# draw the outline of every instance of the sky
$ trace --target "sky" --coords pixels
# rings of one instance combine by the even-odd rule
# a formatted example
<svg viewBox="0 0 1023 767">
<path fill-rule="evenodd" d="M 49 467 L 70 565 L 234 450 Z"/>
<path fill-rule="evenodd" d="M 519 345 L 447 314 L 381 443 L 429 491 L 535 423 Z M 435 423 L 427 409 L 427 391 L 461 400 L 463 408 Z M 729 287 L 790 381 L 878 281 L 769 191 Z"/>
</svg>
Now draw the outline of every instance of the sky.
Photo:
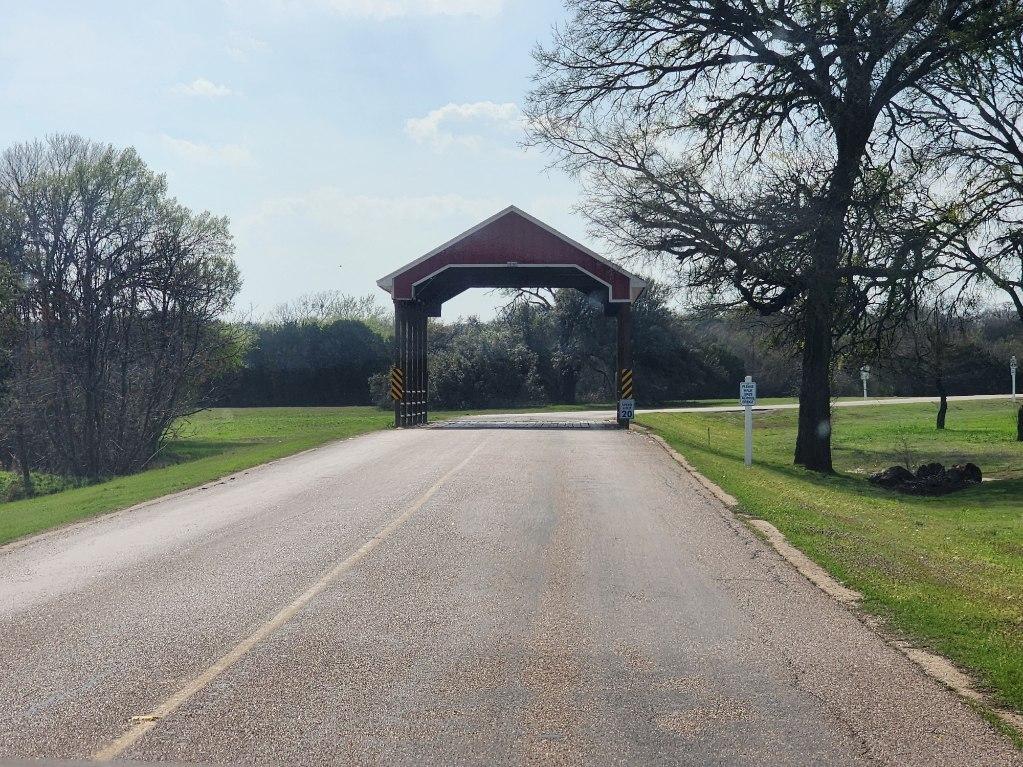
<svg viewBox="0 0 1023 767">
<path fill-rule="evenodd" d="M 579 200 L 579 185 L 560 171 L 547 170 L 551 157 L 521 147 L 523 132 L 520 108 L 531 84 L 533 46 L 549 40 L 552 25 L 565 16 L 561 0 L 209 0 L 68 2 L 0 0 L 0 147 L 62 131 L 137 150 L 150 168 L 166 174 L 172 195 L 189 207 L 229 216 L 244 284 L 236 306 L 256 316 L 303 293 L 331 289 L 388 300 L 374 281 L 512 203 L 600 251 L 573 207 Z M 500 297 L 474 290 L 444 305 L 445 320 L 470 314 L 489 316 Z"/>
</svg>

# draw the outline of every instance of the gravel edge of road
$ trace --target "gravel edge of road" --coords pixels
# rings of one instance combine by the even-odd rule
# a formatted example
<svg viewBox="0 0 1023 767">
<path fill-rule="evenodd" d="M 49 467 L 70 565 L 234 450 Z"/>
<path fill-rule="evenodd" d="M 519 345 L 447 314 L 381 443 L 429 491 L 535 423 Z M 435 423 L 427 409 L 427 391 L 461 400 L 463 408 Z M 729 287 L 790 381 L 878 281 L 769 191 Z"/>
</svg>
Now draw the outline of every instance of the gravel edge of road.
<svg viewBox="0 0 1023 767">
<path fill-rule="evenodd" d="M 910 660 L 925 675 L 935 680 L 960 697 L 998 728 L 1018 748 L 1023 752 L 1023 716 L 997 705 L 988 695 L 977 689 L 975 680 L 947 658 L 917 647 L 886 630 L 882 619 L 862 609 L 862 594 L 849 588 L 834 578 L 789 541 L 778 529 L 768 522 L 743 513 L 739 501 L 697 470 L 685 457 L 651 429 L 635 424 L 631 428 L 657 443 L 687 473 L 714 496 L 724 506 L 724 511 L 743 524 L 759 538 L 768 544 L 789 564 L 820 590 L 846 608 L 868 629 L 872 631 L 887 644 Z"/>
</svg>

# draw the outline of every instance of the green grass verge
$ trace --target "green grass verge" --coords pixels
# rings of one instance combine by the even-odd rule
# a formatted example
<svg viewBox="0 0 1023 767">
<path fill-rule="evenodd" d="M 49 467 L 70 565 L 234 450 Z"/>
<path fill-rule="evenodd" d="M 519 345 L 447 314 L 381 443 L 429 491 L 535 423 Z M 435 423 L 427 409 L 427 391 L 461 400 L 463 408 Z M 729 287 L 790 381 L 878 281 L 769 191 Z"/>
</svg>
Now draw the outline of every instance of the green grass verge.
<svg viewBox="0 0 1023 767">
<path fill-rule="evenodd" d="M 219 409 L 204 411 L 181 423 L 178 436 L 167 445 L 169 465 L 87 486 L 32 498 L 0 504 L 0 544 L 61 525 L 130 506 L 168 494 L 200 485 L 211 480 L 335 440 L 354 436 L 389 426 L 393 421 L 392 413 L 373 407 L 347 407 L 343 408 L 275 408 Z"/>
<path fill-rule="evenodd" d="M 821 476 L 792 466 L 797 411 L 775 411 L 755 415 L 755 466 L 746 470 L 742 465 L 742 413 L 644 414 L 638 421 L 656 431 L 713 481 L 738 498 L 745 512 L 776 525 L 794 544 L 844 582 L 864 594 L 866 608 L 885 617 L 895 628 L 973 672 L 1001 702 L 1023 712 L 1023 443 L 1015 442 L 1015 410 L 1010 402 L 952 402 L 945 432 L 934 429 L 935 405 L 894 405 L 881 408 L 836 408 L 834 414 L 834 454 L 837 476 Z M 993 480 L 973 489 L 938 498 L 914 498 L 875 488 L 866 481 L 866 474 L 889 465 L 901 463 L 908 457 L 914 465 L 935 459 L 947 464 L 971 459 Z"/>
</svg>

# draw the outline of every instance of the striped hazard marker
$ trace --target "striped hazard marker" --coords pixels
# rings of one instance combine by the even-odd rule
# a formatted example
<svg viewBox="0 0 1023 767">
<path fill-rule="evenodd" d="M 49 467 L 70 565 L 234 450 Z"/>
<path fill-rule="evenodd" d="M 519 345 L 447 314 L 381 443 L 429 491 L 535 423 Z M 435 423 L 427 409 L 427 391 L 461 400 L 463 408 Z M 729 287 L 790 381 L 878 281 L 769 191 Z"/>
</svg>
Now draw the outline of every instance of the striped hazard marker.
<svg viewBox="0 0 1023 767">
<path fill-rule="evenodd" d="M 404 373 L 399 367 L 392 367 L 390 371 L 389 378 L 390 395 L 393 400 L 398 401 L 402 400 L 404 393 Z"/>
<path fill-rule="evenodd" d="M 632 369 L 624 368 L 621 371 L 621 399 L 633 399 L 633 373 Z"/>
</svg>

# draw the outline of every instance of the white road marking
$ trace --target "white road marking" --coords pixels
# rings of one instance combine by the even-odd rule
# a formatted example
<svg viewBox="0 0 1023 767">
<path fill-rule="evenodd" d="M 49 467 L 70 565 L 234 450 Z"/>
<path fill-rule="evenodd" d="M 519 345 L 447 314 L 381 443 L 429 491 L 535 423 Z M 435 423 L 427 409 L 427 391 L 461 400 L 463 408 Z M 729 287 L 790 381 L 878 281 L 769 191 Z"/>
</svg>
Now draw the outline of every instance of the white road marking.
<svg viewBox="0 0 1023 767">
<path fill-rule="evenodd" d="M 132 717 L 133 724 L 124 734 L 92 755 L 92 760 L 106 762 L 115 759 L 137 742 L 163 719 L 171 714 L 207 686 L 259 643 L 274 633 L 293 618 L 319 594 L 371 552 L 422 508 L 450 478 L 467 465 L 484 444 L 480 442 L 466 458 L 440 478 L 409 507 L 344 560 L 328 570 L 313 584 L 260 628 L 233 647 L 230 651 L 155 708 L 150 714 Z"/>
</svg>

